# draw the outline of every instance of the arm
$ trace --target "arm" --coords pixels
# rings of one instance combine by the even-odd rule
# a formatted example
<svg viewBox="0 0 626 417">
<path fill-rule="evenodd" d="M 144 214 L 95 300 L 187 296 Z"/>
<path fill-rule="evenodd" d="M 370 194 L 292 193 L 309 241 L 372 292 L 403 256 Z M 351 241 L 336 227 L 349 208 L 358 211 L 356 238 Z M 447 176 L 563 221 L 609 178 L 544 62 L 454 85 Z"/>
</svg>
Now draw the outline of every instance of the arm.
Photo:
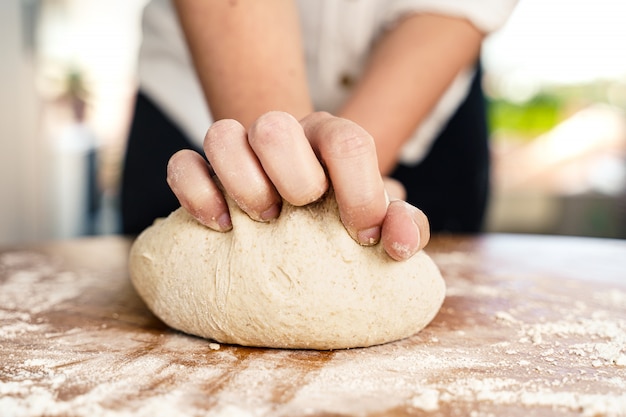
<svg viewBox="0 0 626 417">
<path fill-rule="evenodd" d="M 236 119 L 247 128 L 258 117 L 267 111 L 278 110 L 287 111 L 300 119 L 313 110 L 308 91 L 303 50 L 301 43 L 299 22 L 294 2 L 290 0 L 224 0 L 220 1 L 176 0 L 175 4 L 201 84 L 215 120 L 226 118 Z"/>
<path fill-rule="evenodd" d="M 297 11 L 293 0 L 270 0 L 261 2 L 254 0 L 175 0 L 176 9 L 205 96 L 216 124 L 205 140 L 205 153 L 225 189 L 251 217 L 257 220 L 269 220 L 278 214 L 281 197 L 268 177 L 247 140 L 247 132 L 257 118 L 269 111 L 281 110 L 300 118 L 313 111 L 308 91 Z M 222 218 L 222 223 L 226 224 L 226 217 L 214 214 L 227 210 L 221 198 L 205 196 L 220 194 L 215 187 L 197 175 L 198 184 L 192 184 L 193 176 L 181 174 L 182 182 L 170 182 L 182 205 L 194 209 L 193 214 L 215 227 L 215 221 L 209 222 L 210 218 Z M 311 166 L 309 155 L 300 165 L 308 167 L 302 175 L 311 177 L 311 185 L 300 193 L 299 199 L 314 198 L 324 177 L 323 171 Z M 189 167 L 200 167 L 202 161 L 196 159 L 172 165 L 179 170 Z M 201 192 L 200 184 L 205 184 L 205 192 Z M 235 119 L 237 124 L 229 123 Z"/>
<path fill-rule="evenodd" d="M 393 170 L 401 147 L 432 109 L 460 70 L 473 64 L 478 57 L 483 34 L 467 20 L 428 14 L 417 14 L 406 18 L 382 37 L 372 53 L 367 67 L 354 92 L 340 111 L 338 115 L 352 120 L 366 129 L 375 139 L 380 171 L 385 175 Z"/>
<path fill-rule="evenodd" d="M 250 217 L 265 222 L 279 215 L 282 197 L 293 204 L 303 205 L 318 199 L 328 188 L 327 174 L 334 187 L 342 221 L 350 235 L 361 244 L 370 245 L 381 240 L 388 253 L 396 260 L 406 259 L 425 246 L 429 238 L 428 221 L 422 212 L 402 201 L 387 202 L 376 156 L 376 148 L 372 137 L 361 127 L 347 120 L 320 113 L 312 113 L 312 105 L 307 86 L 303 50 L 299 36 L 298 17 L 293 0 L 270 0 L 261 2 L 254 0 L 176 0 L 176 6 L 204 92 L 216 122 L 208 130 L 204 144 L 205 154 L 225 190 Z M 216 230 L 227 231 L 231 226 L 225 201 L 206 164 L 196 152 L 185 150 L 173 155 L 168 165 L 168 182 L 182 205 L 202 223 Z"/>
</svg>

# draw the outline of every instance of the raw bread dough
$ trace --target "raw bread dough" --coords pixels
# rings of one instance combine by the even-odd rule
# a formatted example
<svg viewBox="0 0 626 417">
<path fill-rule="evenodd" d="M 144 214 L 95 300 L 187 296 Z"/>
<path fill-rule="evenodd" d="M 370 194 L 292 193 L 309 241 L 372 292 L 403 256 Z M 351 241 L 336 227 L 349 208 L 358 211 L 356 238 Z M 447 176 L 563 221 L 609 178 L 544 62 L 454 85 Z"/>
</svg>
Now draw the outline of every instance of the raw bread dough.
<svg viewBox="0 0 626 417">
<path fill-rule="evenodd" d="M 350 238 L 339 219 L 338 209 L 334 195 L 330 194 L 321 201 L 304 207 L 295 207 L 285 202 L 279 219 L 268 224 L 253 221 L 229 200 L 233 230 L 227 233 L 215 232 L 197 222 L 182 207 L 145 230 L 133 244 L 130 256 L 130 273 L 134 286 L 152 311 L 168 325 L 185 332 L 225 343 L 253 346 L 283 348 L 332 349 L 372 346 L 404 338 L 419 331 L 431 321 L 441 306 L 445 291 L 445 284 L 436 265 L 423 251 L 403 263 L 388 258 L 381 244 L 364 248 Z"/>
</svg>

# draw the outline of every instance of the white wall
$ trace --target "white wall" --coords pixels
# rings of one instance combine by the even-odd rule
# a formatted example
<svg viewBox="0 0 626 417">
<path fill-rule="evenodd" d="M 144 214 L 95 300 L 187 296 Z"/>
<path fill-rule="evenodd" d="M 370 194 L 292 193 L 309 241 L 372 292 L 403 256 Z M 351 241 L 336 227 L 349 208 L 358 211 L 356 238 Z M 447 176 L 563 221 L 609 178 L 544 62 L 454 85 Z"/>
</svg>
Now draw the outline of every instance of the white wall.
<svg viewBox="0 0 626 417">
<path fill-rule="evenodd" d="M 28 36 L 23 36 L 29 32 L 28 24 L 29 20 L 24 8 L 25 2 L 11 1 L 1 1 L 0 6 L 0 55 L 3 61 L 0 70 L 0 244 L 37 240 L 45 238 L 43 215 L 43 195 L 40 146 L 38 139 L 38 112 L 39 106 L 33 81 L 33 63 L 29 53 Z"/>
<path fill-rule="evenodd" d="M 146 0 L 118 0 L 96 1 L 70 0 L 0 0 L 0 245 L 73 237 L 81 234 L 81 208 L 84 198 L 84 160 L 67 146 L 77 131 L 67 114 L 67 104 L 59 100 L 64 78 L 70 68 L 79 69 L 87 82 L 89 108 L 84 127 L 100 146 L 102 163 L 110 167 L 100 185 L 105 189 L 109 207 L 116 191 L 116 174 L 123 150 L 135 88 L 135 61 L 140 38 L 140 14 Z M 102 234 L 115 231 L 114 219 L 99 229 Z"/>
</svg>

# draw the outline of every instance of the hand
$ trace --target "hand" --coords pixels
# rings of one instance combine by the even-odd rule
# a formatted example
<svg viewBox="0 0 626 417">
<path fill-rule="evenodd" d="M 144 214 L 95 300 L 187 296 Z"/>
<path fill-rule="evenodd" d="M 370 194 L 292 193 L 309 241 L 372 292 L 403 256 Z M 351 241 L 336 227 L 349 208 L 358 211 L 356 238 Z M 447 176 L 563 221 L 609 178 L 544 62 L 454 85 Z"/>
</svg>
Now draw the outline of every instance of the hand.
<svg viewBox="0 0 626 417">
<path fill-rule="evenodd" d="M 217 121 L 209 129 L 204 140 L 204 150 L 210 165 L 198 154 L 189 150 L 182 150 L 172 156 L 168 165 L 168 183 L 182 205 L 201 223 L 216 231 L 227 231 L 233 228 L 224 196 L 212 178 L 213 173 L 218 177 L 226 193 L 255 221 L 269 221 L 279 216 L 282 199 L 301 207 L 319 199 L 327 190 L 331 181 L 338 202 L 341 220 L 352 238 L 363 245 L 372 245 L 381 240 L 387 253 L 395 260 L 406 260 L 427 244 L 430 235 L 427 218 L 421 211 L 401 200 L 393 200 L 389 203 L 378 167 L 374 142 L 371 136 L 355 123 L 322 112 L 310 114 L 299 122 L 287 113 L 271 111 L 259 117 L 247 131 L 239 122 L 227 119 Z"/>
</svg>

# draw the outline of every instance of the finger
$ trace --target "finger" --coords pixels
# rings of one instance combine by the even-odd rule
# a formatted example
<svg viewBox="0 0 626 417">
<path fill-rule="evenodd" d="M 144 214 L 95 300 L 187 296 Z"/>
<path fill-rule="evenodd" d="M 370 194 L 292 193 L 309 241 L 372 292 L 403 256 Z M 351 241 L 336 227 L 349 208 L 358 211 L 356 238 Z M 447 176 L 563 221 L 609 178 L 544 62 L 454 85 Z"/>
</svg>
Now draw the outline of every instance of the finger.
<svg viewBox="0 0 626 417">
<path fill-rule="evenodd" d="M 238 205 L 244 211 L 253 219 L 259 221 L 267 221 L 279 216 L 282 200 L 264 171 L 258 159 L 249 145 L 244 127 L 235 120 L 225 119 L 216 122 L 209 128 L 204 141 L 204 148 L 207 158 L 225 190 Z"/>
<path fill-rule="evenodd" d="M 221 192 L 211 178 L 209 167 L 200 154 L 190 150 L 180 150 L 170 158 L 167 168 L 167 182 L 183 207 L 201 223 L 216 231 L 227 231 L 231 229 L 232 225 L 227 205 Z"/>
<path fill-rule="evenodd" d="M 288 113 L 274 111 L 265 114 L 255 121 L 248 131 L 248 140 L 266 173 L 282 197 L 293 205 L 302 206 L 317 200 L 328 190 L 328 182 L 324 170 L 305 135 L 302 127 L 298 121 Z"/>
<path fill-rule="evenodd" d="M 428 220 L 424 213 L 415 207 L 401 200 L 395 200 L 390 203 L 382 228 L 382 234 L 381 241 L 386 252 L 394 259 L 400 261 L 408 259 L 426 246 L 430 238 L 430 230 Z"/>
<path fill-rule="evenodd" d="M 383 179 L 385 189 L 390 199 L 406 200 L 406 190 L 403 184 L 399 181 L 392 177 L 385 176 Z"/>
<path fill-rule="evenodd" d="M 376 244 L 380 240 L 381 226 L 386 213 L 387 203 L 382 178 L 378 169 L 376 150 L 372 137 L 363 129 L 351 121 L 335 117 L 327 113 L 314 113 L 301 121 L 306 136 L 328 171 L 339 207 L 341 219 L 349 234 L 360 244 L 369 245 Z"/>
</svg>

